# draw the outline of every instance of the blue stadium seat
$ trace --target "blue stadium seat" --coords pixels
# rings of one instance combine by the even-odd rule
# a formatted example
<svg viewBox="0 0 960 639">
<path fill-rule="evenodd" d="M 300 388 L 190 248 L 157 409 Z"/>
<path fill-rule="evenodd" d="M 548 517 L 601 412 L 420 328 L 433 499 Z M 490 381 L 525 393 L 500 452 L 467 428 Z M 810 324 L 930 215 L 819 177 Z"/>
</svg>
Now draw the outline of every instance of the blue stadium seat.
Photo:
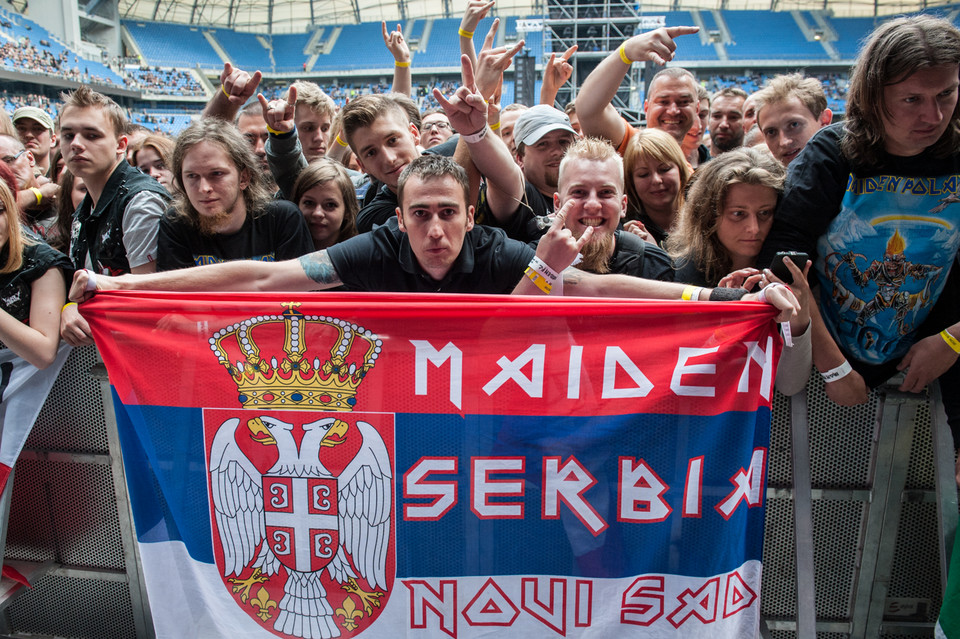
<svg viewBox="0 0 960 639">
<path fill-rule="evenodd" d="M 302 52 L 313 35 L 312 31 L 307 33 L 274 35 L 270 38 L 273 49 L 273 57 L 276 72 L 291 72 L 302 71 L 303 65 L 310 58 Z M 327 32 L 331 31 L 328 27 Z"/>
<path fill-rule="evenodd" d="M 862 42 L 873 30 L 880 23 L 871 18 L 828 18 L 829 23 L 837 33 L 839 39 L 832 44 L 844 60 L 851 60 L 855 58 Z"/>
<path fill-rule="evenodd" d="M 789 12 L 751 11 L 724 11 L 723 15 L 735 44 L 726 45 L 727 54 L 731 60 L 800 60 L 829 59 L 829 55 L 818 41 L 807 41 L 797 24 Z"/>
<path fill-rule="evenodd" d="M 678 41 L 677 55 L 679 60 L 718 60 L 716 49 L 712 43 L 701 44 L 699 35 L 683 36 Z M 667 27 L 680 26 L 687 26 L 696 25 L 693 16 L 687 11 L 665 12 L 665 22 Z M 701 15 L 709 13 L 702 10 Z"/>
<path fill-rule="evenodd" d="M 219 69 L 223 67 L 223 61 L 203 35 L 199 28 L 176 24 L 153 22 L 136 22 L 124 21 L 123 23 L 135 40 L 148 64 L 169 67 L 192 68 L 199 66 L 206 69 Z"/>
<path fill-rule="evenodd" d="M 314 71 L 331 70 L 379 69 L 393 68 L 393 58 L 383 43 L 381 22 L 344 25 L 331 53 L 318 56 L 313 68 Z M 327 27 L 332 31 L 333 27 Z"/>
<path fill-rule="evenodd" d="M 214 37 L 220 45 L 225 50 L 233 64 L 239 68 L 253 70 L 271 70 L 273 66 L 270 59 L 270 52 L 264 48 L 259 39 L 257 34 L 226 29 L 213 29 Z"/>
</svg>

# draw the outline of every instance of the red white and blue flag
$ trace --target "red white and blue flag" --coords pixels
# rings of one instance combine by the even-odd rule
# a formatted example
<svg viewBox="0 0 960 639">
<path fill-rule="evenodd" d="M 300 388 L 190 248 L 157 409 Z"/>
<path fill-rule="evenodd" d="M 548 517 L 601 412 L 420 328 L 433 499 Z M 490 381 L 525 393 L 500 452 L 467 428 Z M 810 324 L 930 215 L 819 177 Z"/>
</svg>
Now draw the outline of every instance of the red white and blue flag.
<svg viewBox="0 0 960 639">
<path fill-rule="evenodd" d="M 675 303 L 467 296 L 320 294 L 101 293 L 82 307 L 111 376 L 143 572 L 159 637 L 696 637 L 751 637 L 758 631 L 765 478 L 775 365 L 781 346 L 769 306 L 753 303 Z"/>
</svg>

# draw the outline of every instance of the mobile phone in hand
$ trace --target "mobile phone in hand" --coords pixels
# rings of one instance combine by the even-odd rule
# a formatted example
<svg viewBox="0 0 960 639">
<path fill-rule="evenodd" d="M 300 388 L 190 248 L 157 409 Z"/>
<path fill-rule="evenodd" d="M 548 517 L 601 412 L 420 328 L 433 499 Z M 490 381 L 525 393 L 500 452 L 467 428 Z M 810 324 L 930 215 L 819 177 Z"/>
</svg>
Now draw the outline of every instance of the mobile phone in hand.
<svg viewBox="0 0 960 639">
<path fill-rule="evenodd" d="M 804 252 L 787 251 L 789 252 L 778 252 L 769 267 L 773 274 L 787 284 L 793 284 L 793 277 L 787 266 L 783 261 L 785 257 L 789 258 L 802 272 L 809 258 L 808 254 Z"/>
</svg>

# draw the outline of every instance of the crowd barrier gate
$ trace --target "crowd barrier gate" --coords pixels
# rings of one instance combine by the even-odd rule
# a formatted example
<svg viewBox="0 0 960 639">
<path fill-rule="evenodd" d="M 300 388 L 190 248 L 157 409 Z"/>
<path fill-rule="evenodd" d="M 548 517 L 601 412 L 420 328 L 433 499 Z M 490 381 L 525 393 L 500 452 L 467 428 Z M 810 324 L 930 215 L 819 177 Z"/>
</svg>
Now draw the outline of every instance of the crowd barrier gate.
<svg viewBox="0 0 960 639">
<path fill-rule="evenodd" d="M 937 387 L 922 397 L 898 392 L 892 385 L 875 390 L 867 405 L 849 408 L 837 406 L 826 397 L 818 374 L 813 375 L 806 391 L 791 399 L 777 394 L 774 405 L 768 473 L 761 635 L 773 639 L 831 639 L 930 636 L 939 610 L 958 514 L 953 449 Z M 6 536 L 5 560 L 29 577 L 33 587 L 10 590 L 0 586 L 0 634 L 105 639 L 151 638 L 153 630 L 137 557 L 109 385 L 94 346 L 74 350 L 54 386 L 15 469 L 12 492 L 0 501 L 0 509 L 11 507 Z"/>
</svg>

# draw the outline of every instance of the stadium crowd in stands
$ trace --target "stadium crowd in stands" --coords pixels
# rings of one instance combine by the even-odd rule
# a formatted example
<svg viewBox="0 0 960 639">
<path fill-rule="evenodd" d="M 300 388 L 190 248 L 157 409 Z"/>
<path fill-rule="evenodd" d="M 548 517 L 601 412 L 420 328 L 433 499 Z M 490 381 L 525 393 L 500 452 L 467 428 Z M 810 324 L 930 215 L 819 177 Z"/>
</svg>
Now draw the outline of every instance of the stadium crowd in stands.
<svg viewBox="0 0 960 639">
<path fill-rule="evenodd" d="M 897 369 L 909 369 L 901 389 L 917 392 L 939 377 L 957 383 L 960 340 L 957 241 L 929 229 L 880 225 L 869 241 L 860 229 L 886 201 L 872 190 L 847 187 L 862 180 L 922 178 L 941 181 L 959 170 L 960 31 L 946 21 L 924 16 L 889 21 L 865 44 L 851 78 L 756 75 L 700 78 L 678 65 L 657 72 L 643 97 L 645 127 L 636 127 L 612 103 L 633 61 L 682 62 L 684 47 L 697 27 L 667 27 L 632 36 L 604 58 L 583 82 L 575 103 L 556 108 L 557 91 L 571 77 L 573 48 L 545 64 L 539 105 L 502 104 L 503 75 L 524 42 L 475 50 L 472 36 L 492 3 L 470 0 L 460 27 L 461 81 L 413 85 L 410 52 L 402 33 L 383 26 L 384 45 L 396 61 L 393 84 L 261 86 L 261 72 L 226 64 L 202 114 L 189 124 L 189 111 L 126 113 L 112 99 L 85 87 L 64 95 L 62 102 L 3 94 L 18 125 L 0 137 L 3 162 L 13 174 L 8 184 L 25 225 L 69 256 L 77 276 L 70 296 L 78 302 L 102 288 L 146 288 L 184 290 L 265 289 L 605 295 L 694 300 L 758 299 L 777 307 L 793 349 L 782 367 L 790 393 L 800 389 L 813 365 L 822 373 L 829 397 L 841 405 L 866 402 L 868 388 L 886 381 Z M 943 187 L 897 203 L 924 215 L 943 214 L 957 229 L 960 195 Z M 141 87 L 154 91 L 176 84 L 192 92 L 190 74 L 153 68 L 131 73 Z M 90 331 L 75 303 L 62 311 L 60 336 L 73 345 L 91 344 Z M 67 58 L 3 49 L 34 69 L 74 72 Z M 175 139 L 133 129 L 129 121 L 178 126 Z M 832 100 L 848 101 L 846 124 L 832 124 Z M 951 426 L 957 433 L 960 407 L 947 403 Z M 793 291 L 767 267 L 784 266 Z M 37 145 L 45 135 L 56 139 L 50 156 Z M 795 264 L 778 251 L 802 251 Z M 807 283 L 808 275 L 820 291 L 816 303 Z"/>
</svg>

